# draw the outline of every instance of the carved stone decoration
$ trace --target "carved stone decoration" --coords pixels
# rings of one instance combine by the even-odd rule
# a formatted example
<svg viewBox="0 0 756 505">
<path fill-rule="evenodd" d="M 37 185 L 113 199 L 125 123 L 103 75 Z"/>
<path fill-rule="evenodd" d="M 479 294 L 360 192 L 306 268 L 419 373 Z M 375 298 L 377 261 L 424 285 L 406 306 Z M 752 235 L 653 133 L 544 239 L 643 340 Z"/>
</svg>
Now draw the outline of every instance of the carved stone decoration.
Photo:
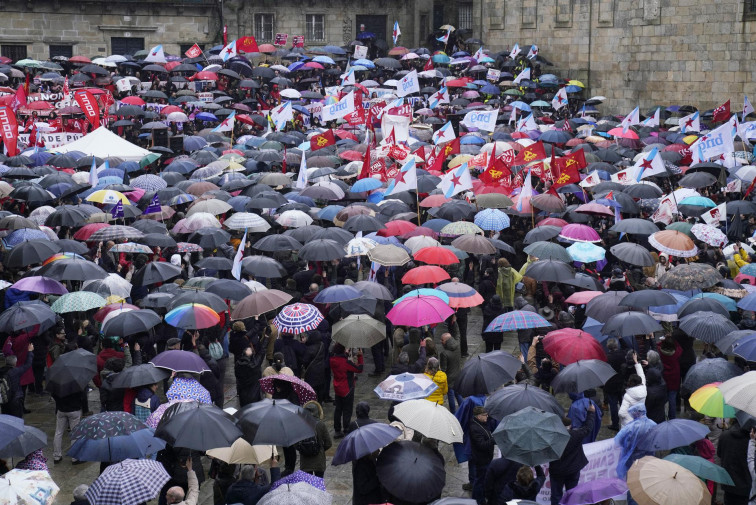
<svg viewBox="0 0 756 505">
<path fill-rule="evenodd" d="M 343 44 L 349 44 L 353 40 L 352 35 L 352 20 L 347 17 L 343 18 L 342 32 L 342 36 Z"/>
<path fill-rule="evenodd" d="M 555 24 L 563 28 L 566 28 L 572 26 L 573 10 L 573 0 L 556 0 Z"/>
<path fill-rule="evenodd" d="M 537 26 L 537 12 L 538 0 L 522 0 L 521 14 L 522 18 L 521 23 L 521 27 L 525 29 L 535 29 Z"/>
<path fill-rule="evenodd" d="M 661 11 L 660 0 L 643 0 L 643 20 L 650 23 L 656 23 L 660 22 L 660 17 Z"/>
<path fill-rule="evenodd" d="M 614 20 L 615 0 L 597 0 L 597 5 L 598 9 L 597 16 L 598 26 L 605 27 L 610 27 L 614 26 Z"/>
</svg>

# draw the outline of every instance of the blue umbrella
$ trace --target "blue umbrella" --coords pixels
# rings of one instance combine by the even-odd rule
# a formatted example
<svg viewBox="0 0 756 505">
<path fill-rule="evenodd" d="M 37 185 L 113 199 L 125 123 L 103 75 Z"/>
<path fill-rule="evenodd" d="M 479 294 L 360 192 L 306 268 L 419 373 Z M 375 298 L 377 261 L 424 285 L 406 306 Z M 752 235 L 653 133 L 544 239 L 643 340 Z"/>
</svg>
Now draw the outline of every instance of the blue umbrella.
<svg viewBox="0 0 756 505">
<path fill-rule="evenodd" d="M 333 220 L 338 212 L 344 209 L 344 206 L 338 205 L 328 205 L 319 211 L 317 215 L 319 219 L 327 221 L 333 221 Z"/>
<path fill-rule="evenodd" d="M 357 299 L 363 296 L 361 292 L 352 286 L 346 285 L 333 285 L 319 292 L 312 301 L 323 304 L 344 302 Z"/>
<path fill-rule="evenodd" d="M 701 196 L 691 196 L 684 199 L 677 204 L 680 205 L 684 205 L 704 207 L 709 208 L 713 208 L 717 206 L 715 202 L 708 198 Z"/>
<path fill-rule="evenodd" d="M 371 69 L 375 68 L 375 64 L 371 61 L 366 59 L 359 59 L 352 62 L 353 65 L 357 65 L 367 67 L 365 68 Z"/>
<path fill-rule="evenodd" d="M 487 142 L 484 139 L 475 135 L 465 135 L 460 138 L 460 143 L 464 145 L 483 145 Z"/>
<path fill-rule="evenodd" d="M 245 212 L 247 203 L 251 201 L 251 197 L 241 195 L 230 198 L 227 202 L 236 212 Z"/>
<path fill-rule="evenodd" d="M 364 425 L 346 435 L 337 448 L 331 463 L 335 466 L 354 461 L 370 454 L 386 446 L 398 438 L 401 432 L 398 428 L 381 423 L 374 423 Z"/>
<path fill-rule="evenodd" d="M 314 57 L 312 61 L 317 62 L 323 64 L 329 64 L 334 65 L 335 63 L 333 59 L 327 56 L 321 55 L 322 56 L 318 56 Z"/>
<path fill-rule="evenodd" d="M 195 116 L 195 118 L 204 121 L 218 121 L 218 119 L 214 114 L 207 112 L 201 112 Z"/>
<path fill-rule="evenodd" d="M 80 438 L 73 443 L 67 454 L 75 459 L 83 461 L 115 462 L 130 459 L 141 459 L 148 455 L 157 453 L 165 447 L 165 441 L 154 437 L 153 430 L 145 428 L 125 435 L 115 436 L 100 439 Z"/>
<path fill-rule="evenodd" d="M 53 194 L 57 197 L 59 197 L 66 191 L 73 186 L 69 183 L 58 183 L 48 187 L 47 190 Z"/>
<path fill-rule="evenodd" d="M 185 136 L 183 140 L 183 146 L 184 150 L 190 152 L 195 151 L 201 149 L 207 145 L 207 141 L 203 138 L 198 136 Z"/>
<path fill-rule="evenodd" d="M 500 94 L 500 90 L 497 86 L 490 84 L 485 84 L 480 90 L 480 92 L 487 94 L 495 95 L 499 95 Z"/>
<path fill-rule="evenodd" d="M 736 302 L 732 299 L 724 295 L 717 293 L 709 292 L 705 292 L 695 296 L 697 297 L 704 298 L 709 298 L 715 300 L 719 302 L 726 307 L 729 312 L 737 312 L 737 308 Z"/>
<path fill-rule="evenodd" d="M 448 304 L 449 302 L 449 298 L 448 294 L 442 291 L 437 289 L 425 288 L 417 289 L 411 291 L 394 301 L 393 304 L 395 305 L 408 298 L 415 296 L 434 296 L 441 299 Z"/>
<path fill-rule="evenodd" d="M 452 222 L 444 219 L 437 218 L 433 219 L 427 221 L 422 224 L 422 226 L 429 228 L 438 233 L 440 233 L 441 229 Z"/>
<path fill-rule="evenodd" d="M 346 51 L 342 48 L 338 46 L 332 45 L 327 45 L 323 47 L 323 50 L 329 53 L 337 55 L 346 55 Z"/>
<path fill-rule="evenodd" d="M 510 220 L 507 214 L 500 210 L 491 208 L 489 209 L 485 209 L 477 213 L 474 219 L 474 223 L 482 229 L 490 231 L 500 231 L 509 227 L 510 225 Z"/>
<path fill-rule="evenodd" d="M 695 421 L 684 419 L 673 419 L 658 424 L 652 428 L 640 442 L 639 447 L 644 450 L 654 451 L 665 450 L 671 450 L 680 447 L 687 446 L 706 437 L 709 433 L 709 428 Z"/>
<path fill-rule="evenodd" d="M 351 191 L 356 193 L 361 192 L 365 192 L 374 190 L 382 187 L 382 183 L 377 179 L 368 177 L 369 178 L 360 179 L 352 186 Z"/>
<path fill-rule="evenodd" d="M 566 92 L 569 93 L 578 93 L 582 91 L 584 89 L 580 87 L 573 85 L 569 85 L 565 87 Z"/>
<path fill-rule="evenodd" d="M 304 67 L 305 63 L 304 61 L 297 61 L 290 64 L 287 68 L 291 71 L 295 71 L 300 69 Z"/>
<path fill-rule="evenodd" d="M 567 248 L 567 251 L 574 262 L 589 263 L 599 261 L 605 259 L 606 251 L 601 247 L 591 243 L 585 243 L 577 242 Z"/>
<path fill-rule="evenodd" d="M 24 434 L 24 424 L 23 419 L 8 415 L 0 414 L 0 438 L 0 447 L 4 447 L 20 436 Z"/>
<path fill-rule="evenodd" d="M 532 110 L 530 106 L 530 105 L 527 104 L 521 101 L 514 101 L 509 104 L 513 107 L 523 111 L 529 112 Z"/>
<path fill-rule="evenodd" d="M 3 239 L 7 247 L 12 247 L 26 241 L 38 239 L 45 240 L 50 240 L 48 236 L 41 230 L 27 229 L 20 229 L 14 231 Z"/>
<path fill-rule="evenodd" d="M 566 143 L 568 140 L 572 139 L 572 135 L 564 131 L 558 130 L 549 130 L 540 135 L 540 140 L 551 143 L 560 144 Z"/>
<path fill-rule="evenodd" d="M 312 207 L 316 207 L 315 201 L 311 197 L 301 195 L 294 192 L 285 194 L 286 199 L 292 202 L 301 203 L 308 206 Z"/>
<path fill-rule="evenodd" d="M 132 161 L 127 161 L 122 163 L 115 168 L 117 168 L 129 173 L 135 172 L 141 170 L 141 167 L 140 167 L 138 162 Z"/>
</svg>

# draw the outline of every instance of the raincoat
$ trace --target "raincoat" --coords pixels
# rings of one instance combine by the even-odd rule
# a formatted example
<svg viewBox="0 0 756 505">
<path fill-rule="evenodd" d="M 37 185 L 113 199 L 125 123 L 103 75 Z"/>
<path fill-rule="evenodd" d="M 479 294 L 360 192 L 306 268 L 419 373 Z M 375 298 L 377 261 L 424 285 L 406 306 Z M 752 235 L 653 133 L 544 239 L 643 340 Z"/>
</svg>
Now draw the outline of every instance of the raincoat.
<svg viewBox="0 0 756 505">
<path fill-rule="evenodd" d="M 638 448 L 639 444 L 656 423 L 646 417 L 646 410 L 644 404 L 636 404 L 629 408 L 629 414 L 633 420 L 621 429 L 614 439 L 615 446 L 619 446 L 621 450 L 617 466 L 617 474 L 619 478 L 626 479 L 628 471 L 634 461 L 648 455 L 653 455 L 654 451 L 645 451 Z"/>
</svg>

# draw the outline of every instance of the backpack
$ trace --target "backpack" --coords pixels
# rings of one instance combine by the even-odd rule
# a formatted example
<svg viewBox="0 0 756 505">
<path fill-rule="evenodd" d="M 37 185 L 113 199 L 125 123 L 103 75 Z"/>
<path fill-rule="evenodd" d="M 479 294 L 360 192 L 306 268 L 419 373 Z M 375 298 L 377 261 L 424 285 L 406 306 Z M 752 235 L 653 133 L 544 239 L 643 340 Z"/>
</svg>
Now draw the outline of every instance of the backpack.
<svg viewBox="0 0 756 505">
<path fill-rule="evenodd" d="M 11 393 L 11 387 L 10 382 L 7 376 L 7 373 L 4 373 L 0 379 L 0 404 L 4 405 L 10 402 L 12 394 Z"/>
<path fill-rule="evenodd" d="M 298 442 L 295 445 L 296 450 L 300 452 L 303 457 L 313 457 L 318 455 L 321 451 L 321 445 L 318 440 L 316 435 Z"/>
<path fill-rule="evenodd" d="M 214 341 L 209 344 L 208 349 L 210 355 L 213 359 L 218 360 L 223 357 L 223 347 L 218 341 Z"/>
</svg>

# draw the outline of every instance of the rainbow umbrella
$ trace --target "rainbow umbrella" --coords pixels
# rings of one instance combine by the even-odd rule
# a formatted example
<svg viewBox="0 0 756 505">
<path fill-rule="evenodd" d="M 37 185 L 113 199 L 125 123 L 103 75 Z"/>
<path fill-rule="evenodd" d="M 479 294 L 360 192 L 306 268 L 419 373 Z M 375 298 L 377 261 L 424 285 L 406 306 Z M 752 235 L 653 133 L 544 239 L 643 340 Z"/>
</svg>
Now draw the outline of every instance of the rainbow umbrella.
<svg viewBox="0 0 756 505">
<path fill-rule="evenodd" d="M 705 385 L 696 390 L 691 396 L 689 401 L 692 408 L 698 412 L 705 415 L 716 418 L 734 418 L 736 412 L 734 408 L 726 403 L 721 391 L 718 387 L 722 382 L 714 382 Z"/>
<path fill-rule="evenodd" d="M 303 303 L 295 303 L 283 307 L 279 314 L 274 318 L 273 323 L 281 333 L 287 333 L 298 334 L 313 330 L 324 320 L 323 316 L 315 306 Z"/>
<path fill-rule="evenodd" d="M 386 316 L 394 325 L 401 325 L 413 327 L 418 327 L 431 324 L 443 322 L 455 312 L 441 299 L 435 296 L 423 296 L 419 295 L 404 300 L 393 307 Z"/>
<path fill-rule="evenodd" d="M 449 299 L 449 304 L 453 309 L 474 307 L 480 305 L 484 302 L 483 298 L 475 289 L 468 285 L 463 283 L 453 281 L 438 286 L 438 289 L 448 295 Z"/>
<path fill-rule="evenodd" d="M 67 259 L 72 259 L 87 260 L 82 256 L 75 253 L 58 253 L 45 260 L 42 264 L 43 266 L 55 261 Z"/>
<path fill-rule="evenodd" d="M 194 304 L 184 304 L 175 308 L 166 314 L 165 321 L 169 324 L 175 327 L 185 329 L 203 329 L 218 325 L 220 321 L 219 314 L 206 305 Z"/>
</svg>

